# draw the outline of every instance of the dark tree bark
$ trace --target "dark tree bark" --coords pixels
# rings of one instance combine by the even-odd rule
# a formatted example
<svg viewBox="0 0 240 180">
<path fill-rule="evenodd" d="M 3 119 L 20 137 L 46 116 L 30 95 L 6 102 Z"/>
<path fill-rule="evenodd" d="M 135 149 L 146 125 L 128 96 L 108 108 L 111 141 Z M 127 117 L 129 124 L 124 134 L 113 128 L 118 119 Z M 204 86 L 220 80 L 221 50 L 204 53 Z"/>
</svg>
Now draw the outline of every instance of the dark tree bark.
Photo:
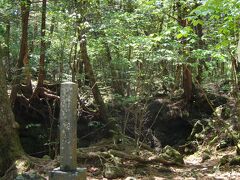
<svg viewBox="0 0 240 180">
<path fill-rule="evenodd" d="M 18 124 L 15 122 L 13 112 L 12 114 L 9 98 L 7 92 L 7 87 L 1 59 L 0 60 L 0 117 L 1 115 L 0 122 L 0 155 L 1 153 L 0 160 L 0 177 L 4 175 L 4 173 L 12 164 L 17 158 L 22 156 L 24 153 L 20 143 L 19 137 L 17 133 Z"/>
<path fill-rule="evenodd" d="M 26 68 L 29 64 L 28 53 L 28 29 L 29 17 L 31 2 L 30 0 L 21 0 L 21 16 L 22 28 L 22 32 L 20 46 L 19 58 L 17 62 L 17 68 L 15 78 L 13 81 L 13 85 L 10 97 L 10 99 L 12 107 L 14 106 L 15 100 L 17 96 L 17 94 L 20 89 L 21 75 L 22 77 L 23 67 L 26 66 Z M 31 92 L 32 92 L 30 77 L 27 77 L 27 84 Z"/>
</svg>

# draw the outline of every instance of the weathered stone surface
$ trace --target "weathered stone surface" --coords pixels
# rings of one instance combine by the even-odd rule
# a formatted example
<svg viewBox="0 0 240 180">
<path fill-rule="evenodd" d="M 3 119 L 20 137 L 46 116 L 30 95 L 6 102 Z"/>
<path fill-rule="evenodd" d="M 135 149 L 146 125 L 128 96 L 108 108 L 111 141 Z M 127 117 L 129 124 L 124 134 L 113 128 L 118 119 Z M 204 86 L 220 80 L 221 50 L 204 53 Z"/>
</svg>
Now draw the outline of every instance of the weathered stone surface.
<svg viewBox="0 0 240 180">
<path fill-rule="evenodd" d="M 86 169 L 82 168 L 78 168 L 74 171 L 65 172 L 60 170 L 60 168 L 58 168 L 54 169 L 51 173 L 50 171 L 49 179 L 52 180 L 86 180 Z"/>
<path fill-rule="evenodd" d="M 136 178 L 134 177 L 128 177 L 124 180 L 136 180 Z"/>
<path fill-rule="evenodd" d="M 71 82 L 61 83 L 61 91 L 60 96 L 61 94 L 60 105 L 60 167 L 55 169 L 50 172 L 49 179 L 52 180 L 86 180 L 86 169 L 82 168 L 77 168 L 77 99 L 78 89 L 77 84 Z"/>
<path fill-rule="evenodd" d="M 38 174 L 36 173 L 38 172 L 32 171 L 28 172 L 26 172 L 22 174 L 20 174 L 14 179 L 17 180 L 45 180 L 46 178 Z"/>
<path fill-rule="evenodd" d="M 61 171 L 72 171 L 76 169 L 77 165 L 77 155 L 76 151 L 77 147 L 77 97 L 78 89 L 77 84 L 70 82 L 66 82 L 61 84 L 61 90 L 60 94 L 61 98 L 60 103 L 60 167 Z"/>
</svg>

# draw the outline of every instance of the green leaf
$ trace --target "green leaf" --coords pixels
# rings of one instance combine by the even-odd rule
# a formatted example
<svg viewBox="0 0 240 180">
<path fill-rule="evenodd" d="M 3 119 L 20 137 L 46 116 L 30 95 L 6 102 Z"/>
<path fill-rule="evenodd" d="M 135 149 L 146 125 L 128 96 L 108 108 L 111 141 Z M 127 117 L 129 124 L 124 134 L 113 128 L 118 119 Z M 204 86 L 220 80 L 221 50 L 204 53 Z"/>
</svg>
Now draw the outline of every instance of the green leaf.
<svg viewBox="0 0 240 180">
<path fill-rule="evenodd" d="M 183 36 L 182 32 L 181 34 L 180 32 L 176 37 L 178 38 L 176 39 L 181 39 Z"/>
</svg>

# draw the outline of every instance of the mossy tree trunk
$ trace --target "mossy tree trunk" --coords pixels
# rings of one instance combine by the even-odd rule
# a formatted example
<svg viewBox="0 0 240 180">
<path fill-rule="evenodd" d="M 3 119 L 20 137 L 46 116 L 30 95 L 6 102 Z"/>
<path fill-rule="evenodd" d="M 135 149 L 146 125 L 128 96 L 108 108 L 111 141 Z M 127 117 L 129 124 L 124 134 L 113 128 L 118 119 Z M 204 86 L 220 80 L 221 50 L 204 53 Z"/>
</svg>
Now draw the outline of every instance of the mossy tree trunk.
<svg viewBox="0 0 240 180">
<path fill-rule="evenodd" d="M 0 118 L 0 169 L 0 176 L 4 175 L 4 173 L 11 165 L 14 161 L 14 160 L 23 155 L 23 150 L 20 143 L 19 137 L 17 133 L 18 124 L 15 122 L 13 113 L 12 112 L 8 95 L 7 94 L 7 86 L 5 80 L 5 76 L 3 68 L 2 62 L 0 59 Z"/>
</svg>

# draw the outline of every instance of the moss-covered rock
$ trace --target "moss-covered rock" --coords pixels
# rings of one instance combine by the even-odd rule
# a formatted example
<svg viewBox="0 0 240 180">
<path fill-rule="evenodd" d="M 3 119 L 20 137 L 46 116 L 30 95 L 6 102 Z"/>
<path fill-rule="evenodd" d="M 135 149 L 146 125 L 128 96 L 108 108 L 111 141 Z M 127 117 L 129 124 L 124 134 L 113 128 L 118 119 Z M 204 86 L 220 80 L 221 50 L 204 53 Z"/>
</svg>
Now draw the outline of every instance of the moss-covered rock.
<svg viewBox="0 0 240 180">
<path fill-rule="evenodd" d="M 240 156 L 239 156 L 232 158 L 229 163 L 231 165 L 240 165 Z"/>
<path fill-rule="evenodd" d="M 227 155 L 223 156 L 220 160 L 219 165 L 222 166 L 228 163 L 229 163 L 230 159 L 229 155 Z"/>
<path fill-rule="evenodd" d="M 174 163 L 180 164 L 184 164 L 183 156 L 176 150 L 170 146 L 165 146 L 163 149 L 163 153 L 161 155 L 163 158 L 169 161 L 176 162 Z"/>
<path fill-rule="evenodd" d="M 124 169 L 118 166 L 108 163 L 106 163 L 105 166 L 103 173 L 104 177 L 110 179 L 112 179 L 124 177 L 125 173 L 124 174 Z"/>
</svg>

